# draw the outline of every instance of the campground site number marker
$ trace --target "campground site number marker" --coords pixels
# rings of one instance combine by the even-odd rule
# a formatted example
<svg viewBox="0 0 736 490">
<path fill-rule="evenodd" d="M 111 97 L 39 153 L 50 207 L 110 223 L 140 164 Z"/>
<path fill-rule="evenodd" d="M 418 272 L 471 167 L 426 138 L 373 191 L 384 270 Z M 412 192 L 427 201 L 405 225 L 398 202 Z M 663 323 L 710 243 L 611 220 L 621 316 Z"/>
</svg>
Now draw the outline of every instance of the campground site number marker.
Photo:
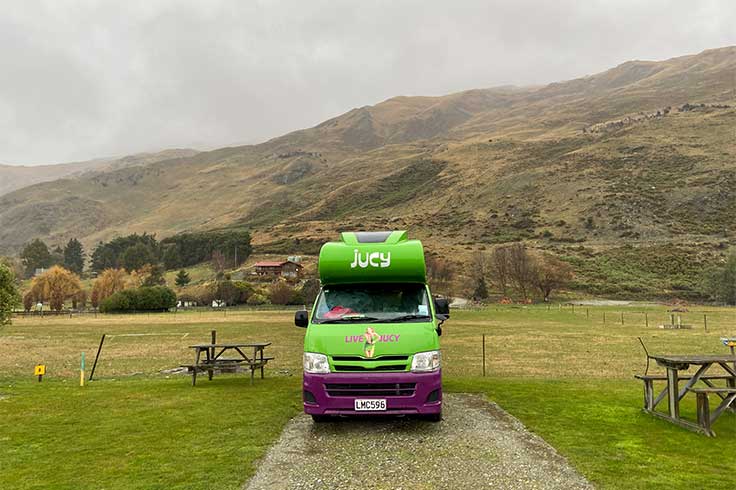
<svg viewBox="0 0 736 490">
<path fill-rule="evenodd" d="M 34 371 L 34 376 L 38 376 L 38 381 L 40 382 L 42 381 L 42 377 L 46 374 L 46 366 L 42 364 L 39 364 L 35 366 Z"/>
</svg>

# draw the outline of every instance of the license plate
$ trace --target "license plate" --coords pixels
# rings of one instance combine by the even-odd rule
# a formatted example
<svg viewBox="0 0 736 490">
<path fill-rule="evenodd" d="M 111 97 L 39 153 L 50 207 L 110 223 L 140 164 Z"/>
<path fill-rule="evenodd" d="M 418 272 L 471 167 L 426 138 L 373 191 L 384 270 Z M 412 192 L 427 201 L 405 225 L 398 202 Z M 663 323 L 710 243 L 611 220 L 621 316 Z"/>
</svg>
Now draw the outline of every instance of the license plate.
<svg viewBox="0 0 736 490">
<path fill-rule="evenodd" d="M 355 399 L 354 402 L 354 407 L 355 411 L 385 411 L 387 407 L 385 399 Z"/>
</svg>

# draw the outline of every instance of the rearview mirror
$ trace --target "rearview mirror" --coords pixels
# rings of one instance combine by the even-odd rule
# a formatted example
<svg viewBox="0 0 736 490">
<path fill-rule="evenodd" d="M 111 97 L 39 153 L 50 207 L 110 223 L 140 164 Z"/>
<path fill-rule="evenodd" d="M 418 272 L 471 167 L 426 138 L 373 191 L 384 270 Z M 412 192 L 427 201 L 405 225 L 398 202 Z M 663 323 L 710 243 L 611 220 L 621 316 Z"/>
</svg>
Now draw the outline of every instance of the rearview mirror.
<svg viewBox="0 0 736 490">
<path fill-rule="evenodd" d="M 434 302 L 435 304 L 435 311 L 436 315 L 441 315 L 445 317 L 444 319 L 449 319 L 450 315 L 449 302 L 446 298 L 435 298 Z"/>
<path fill-rule="evenodd" d="M 306 328 L 308 325 L 308 312 L 305 310 L 299 310 L 295 312 L 294 322 L 297 327 Z"/>
</svg>

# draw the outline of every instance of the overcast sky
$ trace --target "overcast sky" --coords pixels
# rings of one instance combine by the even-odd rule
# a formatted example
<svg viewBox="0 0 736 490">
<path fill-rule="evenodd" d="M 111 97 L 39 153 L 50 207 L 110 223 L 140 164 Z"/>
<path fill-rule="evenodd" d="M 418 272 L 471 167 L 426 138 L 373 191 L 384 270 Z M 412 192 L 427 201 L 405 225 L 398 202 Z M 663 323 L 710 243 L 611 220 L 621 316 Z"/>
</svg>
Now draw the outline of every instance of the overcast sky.
<svg viewBox="0 0 736 490">
<path fill-rule="evenodd" d="M 396 95 L 439 95 L 461 90 L 510 84 L 527 85 L 570 79 L 601 71 L 631 59 L 663 59 L 736 43 L 736 0 L 484 1 L 292 1 L 44 1 L 0 0 L 0 163 L 54 163 L 178 147 L 211 148 L 259 141 L 314 124 L 355 107 L 376 103 Z"/>
</svg>

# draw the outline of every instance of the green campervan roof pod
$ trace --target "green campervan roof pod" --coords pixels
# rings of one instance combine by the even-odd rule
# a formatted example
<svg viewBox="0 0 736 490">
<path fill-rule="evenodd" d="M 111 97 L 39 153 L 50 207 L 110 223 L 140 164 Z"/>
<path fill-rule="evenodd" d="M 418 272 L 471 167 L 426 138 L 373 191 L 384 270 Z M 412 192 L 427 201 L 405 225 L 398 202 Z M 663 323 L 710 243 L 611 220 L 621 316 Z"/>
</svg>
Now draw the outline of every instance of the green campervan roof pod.
<svg viewBox="0 0 736 490">
<path fill-rule="evenodd" d="M 321 283 L 325 285 L 366 283 L 426 283 L 426 271 L 423 247 L 419 240 L 409 240 L 406 231 L 386 231 L 384 232 L 342 232 L 340 242 L 327 242 L 321 249 L 319 259 L 319 271 Z"/>
</svg>

